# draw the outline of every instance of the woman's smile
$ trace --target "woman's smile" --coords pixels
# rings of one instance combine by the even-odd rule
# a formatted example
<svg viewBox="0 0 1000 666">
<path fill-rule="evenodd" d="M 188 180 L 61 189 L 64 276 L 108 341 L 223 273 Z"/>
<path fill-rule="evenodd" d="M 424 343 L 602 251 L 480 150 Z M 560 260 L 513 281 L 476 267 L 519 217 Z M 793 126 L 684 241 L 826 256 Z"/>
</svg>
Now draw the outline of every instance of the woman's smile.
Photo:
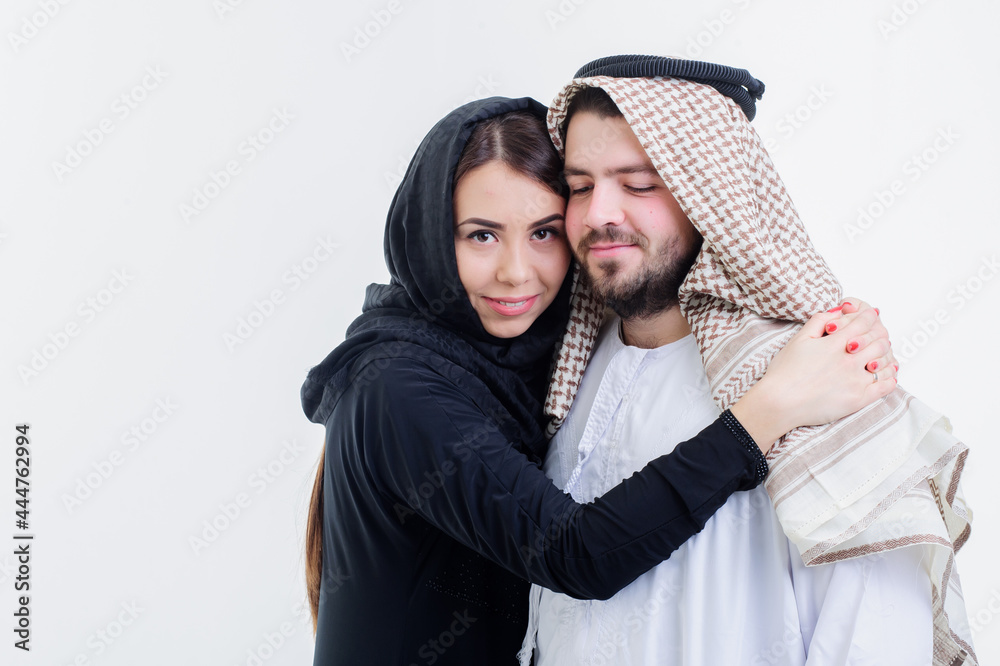
<svg viewBox="0 0 1000 666">
<path fill-rule="evenodd" d="M 535 304 L 538 300 L 538 295 L 533 296 L 517 297 L 509 297 L 501 299 L 493 298 L 485 296 L 481 297 L 498 313 L 507 316 L 516 316 L 521 315 L 529 311 Z"/>
</svg>

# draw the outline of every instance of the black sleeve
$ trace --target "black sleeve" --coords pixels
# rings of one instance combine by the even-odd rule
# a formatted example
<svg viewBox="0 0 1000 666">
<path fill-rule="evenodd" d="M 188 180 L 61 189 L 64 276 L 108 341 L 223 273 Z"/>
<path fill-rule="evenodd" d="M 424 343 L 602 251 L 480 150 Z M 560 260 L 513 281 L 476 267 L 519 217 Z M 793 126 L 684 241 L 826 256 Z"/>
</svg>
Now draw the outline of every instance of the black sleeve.
<svg viewBox="0 0 1000 666">
<path fill-rule="evenodd" d="M 607 599 L 665 558 L 701 528 L 735 491 L 749 489 L 760 483 L 760 457 L 740 443 L 721 417 L 692 439 L 678 445 L 672 453 L 660 457 L 595 501 L 582 506 L 554 485 L 541 468 L 512 446 L 491 424 L 480 409 L 449 382 L 423 366 L 395 368 L 385 381 L 370 385 L 359 399 L 364 431 L 365 461 L 377 489 L 462 543 L 529 581 L 580 599 Z"/>
</svg>

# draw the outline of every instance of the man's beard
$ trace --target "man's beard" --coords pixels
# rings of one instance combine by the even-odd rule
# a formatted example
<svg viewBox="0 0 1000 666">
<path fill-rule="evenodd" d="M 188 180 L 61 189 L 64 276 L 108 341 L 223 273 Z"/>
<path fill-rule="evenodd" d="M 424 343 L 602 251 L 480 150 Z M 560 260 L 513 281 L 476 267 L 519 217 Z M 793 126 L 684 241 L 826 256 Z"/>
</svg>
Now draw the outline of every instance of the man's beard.
<svg viewBox="0 0 1000 666">
<path fill-rule="evenodd" d="M 586 263 L 584 267 L 596 293 L 605 300 L 605 304 L 613 310 L 624 320 L 649 318 L 679 304 L 678 296 L 679 288 L 693 265 L 702 245 L 702 239 L 700 234 L 690 247 L 684 247 L 682 238 L 675 236 L 665 241 L 656 254 L 645 258 L 632 276 L 623 276 L 621 261 L 610 259 L 598 261 L 597 266 L 603 273 L 602 277 L 596 276 Z M 644 236 L 624 232 L 615 227 L 608 227 L 593 231 L 577 245 L 578 255 L 583 257 L 588 247 L 599 242 L 617 242 L 635 244 L 645 251 L 650 244 Z"/>
</svg>

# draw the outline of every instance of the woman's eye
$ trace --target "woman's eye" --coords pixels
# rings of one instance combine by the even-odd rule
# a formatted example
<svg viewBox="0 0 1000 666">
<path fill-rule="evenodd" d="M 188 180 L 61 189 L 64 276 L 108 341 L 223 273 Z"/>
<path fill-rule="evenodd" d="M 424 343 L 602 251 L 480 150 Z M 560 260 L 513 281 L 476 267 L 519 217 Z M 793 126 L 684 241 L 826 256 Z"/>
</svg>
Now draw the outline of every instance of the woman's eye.
<svg viewBox="0 0 1000 666">
<path fill-rule="evenodd" d="M 486 231 L 475 231 L 470 234 L 469 238 L 479 243 L 488 243 L 494 239 L 494 235 L 490 232 Z"/>
<path fill-rule="evenodd" d="M 544 229 L 539 229 L 534 232 L 534 236 L 540 240 L 546 240 L 558 236 L 557 230 L 549 228 L 542 228 Z"/>
</svg>

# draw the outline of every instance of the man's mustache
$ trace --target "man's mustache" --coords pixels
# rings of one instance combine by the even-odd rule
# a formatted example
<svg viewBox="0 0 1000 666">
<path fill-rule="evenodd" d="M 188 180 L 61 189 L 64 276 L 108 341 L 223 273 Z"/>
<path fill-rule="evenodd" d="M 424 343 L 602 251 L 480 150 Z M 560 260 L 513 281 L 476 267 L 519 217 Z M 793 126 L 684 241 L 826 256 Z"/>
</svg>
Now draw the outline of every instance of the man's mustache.
<svg viewBox="0 0 1000 666">
<path fill-rule="evenodd" d="M 578 242 L 577 246 L 577 250 L 580 255 L 584 254 L 592 245 L 603 243 L 612 243 L 631 244 L 636 245 L 643 249 L 648 248 L 648 240 L 646 237 L 636 233 L 623 230 L 617 227 L 610 226 L 591 230 L 587 235 Z"/>
</svg>

